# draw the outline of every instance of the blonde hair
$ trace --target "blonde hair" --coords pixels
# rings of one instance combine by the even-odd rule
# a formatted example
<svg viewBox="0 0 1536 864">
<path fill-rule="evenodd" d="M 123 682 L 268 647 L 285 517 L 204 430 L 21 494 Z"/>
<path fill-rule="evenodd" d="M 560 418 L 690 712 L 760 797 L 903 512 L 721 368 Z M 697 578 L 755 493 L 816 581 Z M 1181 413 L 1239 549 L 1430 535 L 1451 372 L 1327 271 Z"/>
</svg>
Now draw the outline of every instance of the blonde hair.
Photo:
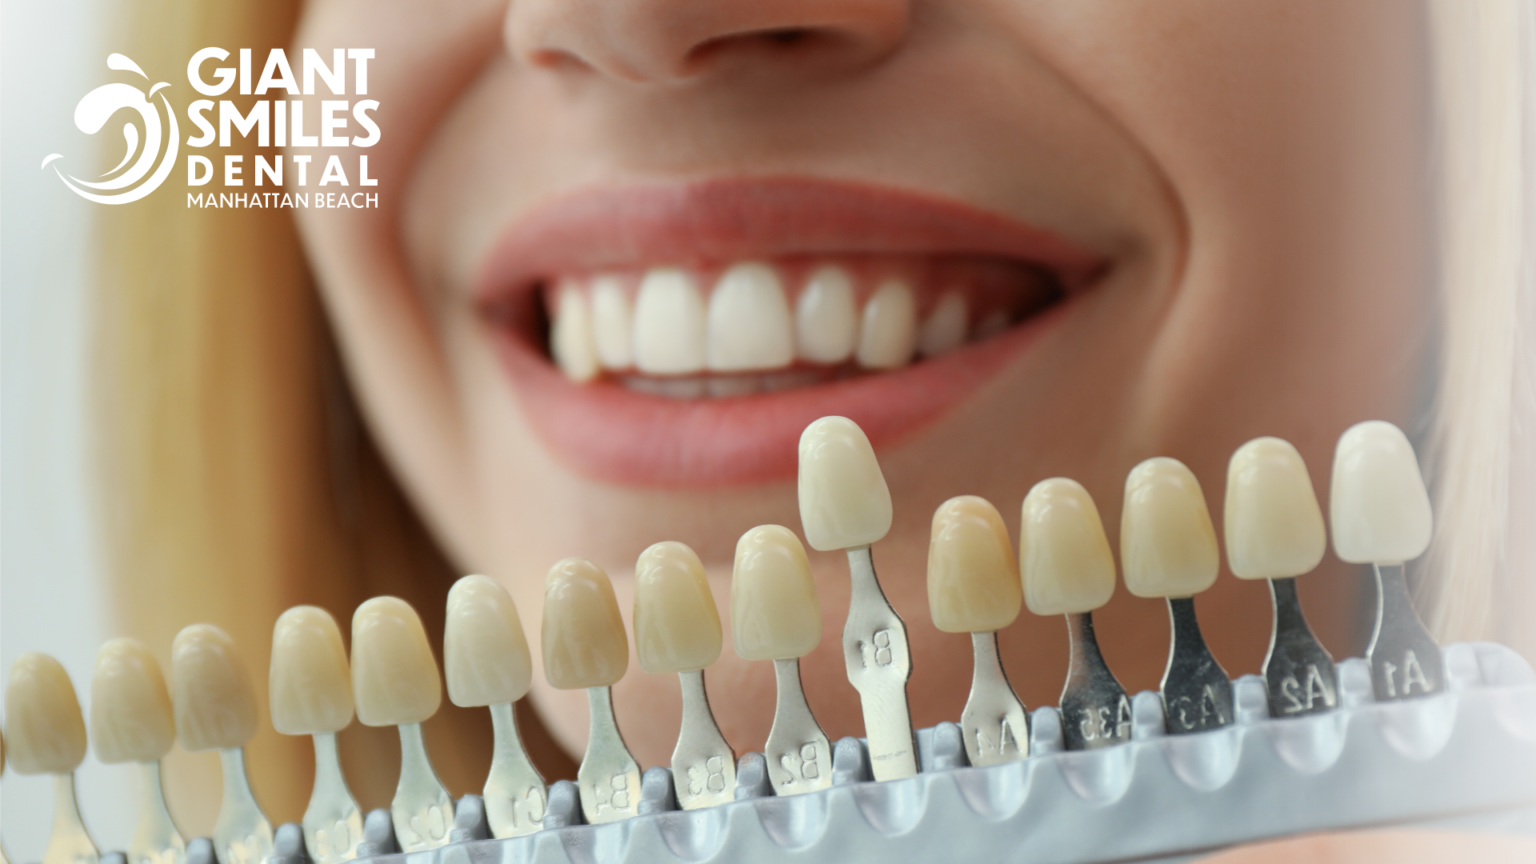
<svg viewBox="0 0 1536 864">
<path fill-rule="evenodd" d="M 1438 157 L 1440 325 L 1438 377 L 1428 433 L 1428 471 L 1436 502 L 1437 537 L 1423 563 L 1418 596 L 1428 622 L 1440 642 L 1496 638 L 1536 658 L 1531 618 L 1536 606 L 1536 547 L 1516 526 L 1532 524 L 1536 479 L 1536 275 L 1536 69 L 1536 7 L 1520 0 L 1435 0 L 1430 5 Z"/>
<path fill-rule="evenodd" d="M 210 211 L 188 208 L 175 182 L 131 208 L 103 208 L 99 226 L 102 257 L 95 304 L 99 455 L 111 589 L 123 633 L 146 640 L 166 662 L 172 634 L 187 624 L 207 620 L 230 631 L 258 677 L 268 664 L 271 626 L 283 609 L 300 602 L 324 606 L 345 626 L 354 607 L 369 595 L 394 594 L 412 602 L 440 637 L 443 595 L 453 574 L 362 428 L 289 217 L 281 211 Z M 1439 527 L 1420 588 L 1431 623 L 1442 640 L 1501 636 L 1536 656 L 1536 641 L 1515 631 L 1531 608 L 1532 580 L 1516 578 L 1518 566 L 1536 564 L 1532 541 L 1508 528 L 1536 517 L 1536 345 L 1531 223 L 1535 208 L 1525 127 L 1536 115 L 1531 102 L 1533 9 L 1519 0 L 1430 0 L 1444 179 L 1440 374 L 1428 437 Z M 207 44 L 265 50 L 289 44 L 300 9 L 297 0 L 246 4 L 142 0 L 123 12 L 124 50 L 146 69 L 176 70 Z M 298 820 L 308 793 L 307 741 L 277 735 L 263 722 L 249 761 L 258 797 L 276 820 Z M 482 713 L 446 708 L 427 728 L 429 745 L 450 788 L 474 789 L 490 733 Z M 352 726 L 341 738 L 349 778 L 365 806 L 385 806 L 399 762 L 391 731 Z M 188 830 L 208 834 L 216 809 L 217 761 L 179 754 L 167 775 L 173 808 Z M 573 775 L 573 766 L 536 725 L 529 734 L 548 779 Z M 1495 603 L 1501 597 L 1518 597 L 1523 605 Z"/>
<path fill-rule="evenodd" d="M 367 597 L 390 593 L 413 603 L 440 645 L 444 597 L 455 574 L 418 519 L 368 437 L 350 395 L 289 214 L 271 210 L 206 211 L 187 207 L 177 171 L 165 189 L 130 208 L 104 208 L 97 227 L 102 254 L 94 301 L 96 440 L 104 503 L 101 513 L 112 603 L 121 632 L 145 640 L 166 663 L 173 634 L 191 622 L 213 622 L 232 634 L 253 674 L 263 713 L 272 628 L 283 609 L 303 602 L 328 608 L 346 632 L 353 609 Z M 130 6 L 118 32 L 128 36 L 121 48 L 146 69 L 177 73 L 202 46 L 252 47 L 256 56 L 290 43 L 300 10 L 299 2 L 203 3 L 150 0 Z M 280 736 L 263 721 L 247 760 L 258 798 L 273 820 L 298 821 L 309 793 L 308 739 Z M 478 756 L 491 749 L 488 718 L 447 705 L 425 728 L 440 773 L 452 789 L 472 789 L 484 781 Z M 399 766 L 393 730 L 353 726 L 339 737 L 350 781 L 362 804 L 387 807 Z M 184 828 L 209 834 L 217 811 L 218 762 L 212 755 L 177 752 L 166 775 L 171 804 Z M 538 727 L 523 719 L 537 758 L 554 778 L 575 772 Z M 258 152 L 248 140 L 236 152 Z"/>
</svg>

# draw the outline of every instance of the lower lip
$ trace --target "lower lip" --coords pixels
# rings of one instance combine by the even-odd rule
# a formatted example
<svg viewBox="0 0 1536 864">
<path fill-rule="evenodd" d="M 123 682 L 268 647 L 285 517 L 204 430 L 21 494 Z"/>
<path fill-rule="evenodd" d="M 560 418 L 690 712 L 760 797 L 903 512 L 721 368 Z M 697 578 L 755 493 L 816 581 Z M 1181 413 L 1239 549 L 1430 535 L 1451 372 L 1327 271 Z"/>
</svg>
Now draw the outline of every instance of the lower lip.
<svg viewBox="0 0 1536 864">
<path fill-rule="evenodd" d="M 608 380 L 584 384 L 569 380 L 525 339 L 494 324 L 487 323 L 529 423 L 556 459 L 585 477 L 621 485 L 658 488 L 702 488 L 784 481 L 796 476 L 799 435 L 808 424 L 824 415 L 845 415 L 859 424 L 877 449 L 894 446 L 952 410 L 1023 352 L 1060 319 L 1072 301 L 1069 297 L 989 340 L 899 370 L 803 388 L 733 399 L 676 400 L 630 391 Z"/>
</svg>

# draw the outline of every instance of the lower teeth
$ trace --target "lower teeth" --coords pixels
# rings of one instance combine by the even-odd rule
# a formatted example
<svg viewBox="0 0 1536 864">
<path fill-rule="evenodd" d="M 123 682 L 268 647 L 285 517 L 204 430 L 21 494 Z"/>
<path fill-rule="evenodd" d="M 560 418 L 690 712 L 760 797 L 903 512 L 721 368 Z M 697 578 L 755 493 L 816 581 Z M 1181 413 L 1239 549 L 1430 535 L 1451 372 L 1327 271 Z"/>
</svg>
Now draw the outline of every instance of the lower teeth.
<svg viewBox="0 0 1536 864">
<path fill-rule="evenodd" d="M 643 376 L 620 376 L 615 380 L 628 390 L 674 399 L 735 398 L 810 386 L 847 377 L 855 372 L 847 366 L 815 369 L 796 369 L 779 372 L 666 378 Z"/>
</svg>

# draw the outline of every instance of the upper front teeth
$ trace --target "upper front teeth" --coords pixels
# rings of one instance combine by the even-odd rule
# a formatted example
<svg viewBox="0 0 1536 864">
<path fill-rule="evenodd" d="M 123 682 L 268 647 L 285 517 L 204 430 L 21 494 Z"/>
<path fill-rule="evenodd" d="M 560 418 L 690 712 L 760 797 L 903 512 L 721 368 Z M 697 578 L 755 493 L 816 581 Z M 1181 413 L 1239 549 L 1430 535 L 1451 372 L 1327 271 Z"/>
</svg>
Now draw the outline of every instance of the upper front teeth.
<svg viewBox="0 0 1536 864">
<path fill-rule="evenodd" d="M 861 366 L 880 369 L 899 368 L 909 362 L 916 347 L 917 320 L 915 299 L 911 288 L 904 281 L 892 279 L 882 283 L 865 306 L 856 358 Z"/>
<path fill-rule="evenodd" d="M 667 268 L 650 271 L 642 281 L 635 305 L 633 339 L 635 364 L 641 372 L 656 374 L 686 374 L 699 371 L 705 367 L 706 314 L 702 297 L 693 278 L 683 270 Z M 580 367 L 581 358 L 573 358 L 573 365 Z"/>
<path fill-rule="evenodd" d="M 848 267 L 824 264 L 791 281 L 778 267 L 760 262 L 741 262 L 724 269 L 706 298 L 697 273 L 678 267 L 657 267 L 627 285 L 621 277 L 609 274 L 594 277 L 585 284 L 562 279 L 552 297 L 551 350 L 558 365 L 572 379 L 586 382 L 604 370 L 670 377 L 785 369 L 796 364 L 837 365 L 853 360 L 864 369 L 892 369 L 907 365 L 915 356 L 933 357 L 963 345 L 969 338 L 995 334 L 1010 322 L 1009 312 L 998 308 L 983 317 L 988 326 L 971 328 L 972 308 L 964 292 L 947 290 L 924 320 L 919 320 L 919 299 L 910 279 L 890 275 L 874 282 L 861 310 L 855 280 Z M 700 395 L 714 390 L 700 386 Z"/>
<path fill-rule="evenodd" d="M 797 354 L 807 362 L 833 364 L 845 362 L 853 353 L 858 337 L 859 325 L 852 281 L 847 271 L 839 267 L 828 266 L 819 269 L 812 274 L 801 294 L 796 309 Z"/>
<path fill-rule="evenodd" d="M 633 324 L 633 311 L 629 296 L 618 279 L 610 275 L 592 280 L 591 288 L 592 333 L 596 357 L 603 367 L 611 369 L 627 368 L 633 364 L 632 336 Z"/>
</svg>

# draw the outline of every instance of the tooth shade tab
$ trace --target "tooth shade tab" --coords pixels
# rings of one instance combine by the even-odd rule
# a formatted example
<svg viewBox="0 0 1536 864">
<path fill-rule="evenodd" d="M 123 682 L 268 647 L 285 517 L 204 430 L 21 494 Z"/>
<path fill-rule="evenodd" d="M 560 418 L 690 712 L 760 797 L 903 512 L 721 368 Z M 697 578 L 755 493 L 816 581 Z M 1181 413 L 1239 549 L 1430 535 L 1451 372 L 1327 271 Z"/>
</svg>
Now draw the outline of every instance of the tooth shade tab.
<svg viewBox="0 0 1536 864">
<path fill-rule="evenodd" d="M 1335 553 L 1341 560 L 1351 563 L 1397 564 L 1416 558 L 1426 550 L 1432 536 L 1433 522 L 1429 499 L 1412 446 L 1399 428 L 1385 421 L 1367 421 L 1349 428 L 1340 438 L 1335 452 L 1330 497 L 1330 513 Z"/>
<path fill-rule="evenodd" d="M 500 584 L 483 575 L 468 575 L 459 580 L 449 592 L 446 615 L 444 660 L 450 701 L 461 707 L 481 707 L 518 701 L 529 691 L 532 678 L 532 662 L 529 647 L 513 600 Z"/>
<path fill-rule="evenodd" d="M 638 557 L 635 574 L 634 636 L 638 662 L 643 670 L 650 673 L 675 673 L 702 670 L 718 660 L 722 645 L 722 629 L 717 609 L 701 561 L 691 548 L 679 542 L 667 541 L 652 545 Z"/>
<path fill-rule="evenodd" d="M 351 667 L 354 696 L 358 720 L 368 726 L 396 726 L 422 723 L 434 715 L 441 704 L 442 685 L 436 662 L 420 618 L 409 604 L 397 597 L 375 597 L 362 604 L 353 615 Z"/>
<path fill-rule="evenodd" d="M 820 643 L 822 623 L 821 609 L 807 555 L 798 537 L 786 527 L 775 525 L 764 525 L 753 528 L 741 536 L 736 546 L 731 592 L 733 641 L 737 655 L 747 660 L 789 660 L 807 655 Z"/>
<path fill-rule="evenodd" d="M 1116 588 L 1116 566 L 1096 504 L 1082 484 L 1067 478 L 1051 478 L 1035 484 L 1022 504 L 1019 550 L 1024 599 L 1033 614 L 1044 616 L 1088 613 L 1107 604 Z"/>
<path fill-rule="evenodd" d="M 596 352 L 602 367 L 612 370 L 626 369 L 633 364 L 633 305 L 622 281 L 617 276 L 605 275 L 591 281 L 591 299 L 592 329 Z"/>
<path fill-rule="evenodd" d="M 811 273 L 796 303 L 796 344 L 798 358 L 812 363 L 837 364 L 845 362 L 852 356 L 858 341 L 859 316 L 852 279 L 846 269 L 835 266 L 822 266 Z"/>
<path fill-rule="evenodd" d="M 1224 513 L 1224 529 L 1229 567 L 1237 578 L 1266 579 L 1288 578 L 1311 572 L 1321 561 L 1327 542 L 1322 514 L 1304 461 L 1294 446 L 1280 438 L 1264 437 L 1249 441 L 1236 451 L 1229 462 Z"/>
<path fill-rule="evenodd" d="M 863 311 L 857 355 L 859 366 L 871 369 L 890 369 L 899 368 L 910 363 L 916 348 L 917 308 L 913 289 L 904 279 L 892 278 L 883 281 L 866 303 Z"/>
<path fill-rule="evenodd" d="M 802 433 L 799 444 L 798 501 L 805 536 L 811 546 L 819 552 L 867 546 L 883 538 L 890 530 L 892 519 L 892 499 L 874 452 L 862 429 L 848 417 L 830 416 L 814 421 Z"/>
<path fill-rule="evenodd" d="M 177 732 L 182 748 L 191 752 L 242 747 L 255 734 L 257 723 L 256 695 L 248 671 L 231 638 L 222 629 L 210 624 L 194 624 L 183 629 L 173 640 L 171 663 L 172 695 Z"/>
<path fill-rule="evenodd" d="M 659 375 L 685 375 L 699 372 L 706 367 L 706 312 L 703 298 L 693 275 L 678 268 L 658 268 L 648 272 L 641 282 L 634 309 L 633 349 L 636 367 L 643 373 Z"/>
<path fill-rule="evenodd" d="M 1157 457 L 1141 462 L 1127 477 L 1121 527 L 1121 555 L 1127 589 L 1135 596 L 1153 598 L 1189 598 L 1209 588 L 1215 581 L 1220 564 L 1216 538 L 1201 487 L 1191 471 L 1175 458 Z"/>
<path fill-rule="evenodd" d="M 551 336 L 551 349 L 557 363 L 570 379 L 585 382 L 595 377 L 600 370 L 594 338 L 592 317 L 585 294 L 572 284 L 564 284 L 559 289 Z"/>
<path fill-rule="evenodd" d="M 612 686 L 622 678 L 628 664 L 628 639 L 609 577 L 601 568 L 583 559 L 569 558 L 556 563 L 546 575 L 541 638 L 545 678 L 554 688 L 567 690 Z"/>
<path fill-rule="evenodd" d="M 772 267 L 756 262 L 733 265 L 722 275 L 709 299 L 707 327 L 708 340 L 707 365 L 710 370 L 726 372 L 788 367 L 795 360 L 795 335 L 790 309 L 778 275 Z"/>
<path fill-rule="evenodd" d="M 996 508 L 985 499 L 975 496 L 960 496 L 944 502 L 934 513 L 928 554 L 927 581 L 929 604 L 934 624 L 939 630 L 954 633 L 991 633 L 1012 624 L 1020 611 L 1022 596 L 1017 565 L 1007 530 Z"/>
<path fill-rule="evenodd" d="M 50 656 L 34 652 L 21 655 L 11 664 L 5 696 L 5 729 L 10 767 L 19 774 L 67 774 L 74 771 L 84 759 L 87 747 L 86 727 L 74 688 L 62 665 Z"/>
<path fill-rule="evenodd" d="M 328 612 L 316 606 L 298 606 L 285 611 L 275 623 L 269 678 L 270 711 L 274 728 L 285 735 L 313 735 L 339 732 L 351 723 L 354 713 L 353 690 L 348 660 L 338 624 Z"/>
<path fill-rule="evenodd" d="M 97 651 L 91 685 L 90 737 L 97 759 L 105 764 L 158 761 L 170 750 L 175 741 L 175 729 L 171 699 L 159 665 L 147 648 L 137 640 L 122 638 L 108 641 Z"/>
<path fill-rule="evenodd" d="M 945 292 L 919 328 L 917 347 L 920 354 L 925 357 L 937 357 L 964 345 L 968 335 L 969 311 L 965 297 L 957 291 Z"/>
</svg>

